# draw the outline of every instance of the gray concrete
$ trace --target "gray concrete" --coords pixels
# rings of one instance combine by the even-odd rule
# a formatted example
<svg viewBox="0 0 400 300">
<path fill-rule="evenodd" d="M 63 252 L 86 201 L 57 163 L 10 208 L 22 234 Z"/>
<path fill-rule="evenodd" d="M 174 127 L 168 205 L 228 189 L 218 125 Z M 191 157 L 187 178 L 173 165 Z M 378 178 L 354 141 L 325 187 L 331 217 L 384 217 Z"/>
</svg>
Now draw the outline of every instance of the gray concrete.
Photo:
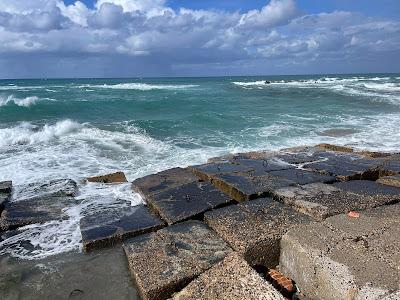
<svg viewBox="0 0 400 300">
<path fill-rule="evenodd" d="M 292 209 L 280 203 L 268 198 L 263 198 L 211 211 L 205 214 L 205 222 L 230 244 L 233 249 L 241 254 L 246 259 L 249 264 L 253 265 L 257 264 L 275 268 L 279 261 L 280 245 L 280 239 L 285 232 L 294 226 L 306 223 L 311 222 L 311 218 Z"/>
<path fill-rule="evenodd" d="M 131 274 L 140 294 L 143 299 L 149 299 L 153 300 L 164 299 L 171 297 L 173 293 L 178 291 L 186 285 L 194 278 L 224 258 L 224 257 L 232 251 L 226 243 L 203 223 L 199 221 L 188 221 L 170 226 L 153 233 L 142 235 L 134 238 L 126 242 L 123 246 L 128 260 Z"/>
<path fill-rule="evenodd" d="M 80 221 L 80 228 L 82 236 L 83 250 L 87 252 L 92 250 L 111 246 L 124 240 L 135 236 L 162 228 L 165 224 L 156 216 L 150 213 L 147 207 L 143 205 L 140 205 L 135 207 L 128 207 L 111 209 L 83 217 Z"/>
<path fill-rule="evenodd" d="M 324 222 L 305 225 L 289 230 L 283 237 L 281 243 L 280 270 L 287 276 L 291 277 L 305 294 L 311 299 L 381 299 L 387 296 L 389 300 L 399 294 L 400 286 L 400 253 L 397 249 L 400 249 L 400 205 L 396 204 L 377 208 L 361 212 L 359 218 L 351 218 L 344 214 L 328 218 Z"/>
<path fill-rule="evenodd" d="M 315 183 L 301 186 L 292 186 L 274 190 L 274 198 L 283 203 L 291 206 L 295 209 L 312 217 L 318 220 L 322 220 L 333 215 L 347 212 L 353 210 L 362 210 L 388 204 L 400 198 L 400 189 L 384 186 L 371 181 L 351 181 L 347 182 L 342 182 L 331 185 L 319 183 Z"/>
<path fill-rule="evenodd" d="M 245 299 L 250 300 L 254 299 L 277 300 L 284 300 L 285 298 L 270 284 L 262 278 L 235 252 L 224 259 L 224 260 L 202 274 L 181 291 L 173 296 L 173 300 L 190 300 L 205 299 L 214 300 L 218 299 L 241 300 Z"/>
<path fill-rule="evenodd" d="M 6 256 L 0 257 L 0 299 L 7 300 L 29 299 L 33 300 L 54 299 L 95 299 L 138 300 L 139 297 L 131 280 L 125 256 L 121 247 L 93 252 L 89 254 L 73 253 L 68 253 L 47 258 L 40 260 L 22 260 Z"/>
<path fill-rule="evenodd" d="M 201 216 L 205 211 L 232 203 L 232 199 L 222 192 L 214 187 L 210 182 L 193 182 L 178 187 L 172 188 L 154 195 L 150 198 L 148 198 L 148 204 L 150 208 L 158 214 L 170 225 L 182 221 L 195 218 Z"/>
</svg>

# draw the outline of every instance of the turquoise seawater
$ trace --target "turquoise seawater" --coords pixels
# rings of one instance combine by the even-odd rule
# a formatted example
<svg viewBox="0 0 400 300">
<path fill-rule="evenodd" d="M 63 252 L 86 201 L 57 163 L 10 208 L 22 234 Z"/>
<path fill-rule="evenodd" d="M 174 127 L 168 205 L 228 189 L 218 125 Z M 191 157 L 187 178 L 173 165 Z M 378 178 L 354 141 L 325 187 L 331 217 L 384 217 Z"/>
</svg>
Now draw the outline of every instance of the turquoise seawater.
<svg viewBox="0 0 400 300">
<path fill-rule="evenodd" d="M 250 151 L 261 149 L 276 149 L 324 142 L 348 145 L 364 149 L 391 151 L 400 151 L 400 74 L 355 74 L 349 75 L 281 76 L 247 77 L 123 79 L 0 80 L 0 180 L 13 180 L 16 185 L 32 182 L 68 177 L 77 180 L 89 176 L 120 170 L 125 172 L 129 180 L 172 167 L 206 162 L 208 158 L 233 152 Z M 43 242 L 52 238 L 52 244 L 47 241 L 49 249 L 37 252 L 39 256 L 79 247 L 79 231 L 76 223 L 83 211 L 81 206 L 70 212 L 75 222 L 61 227 L 49 228 L 48 233 L 41 227 Z M 96 196 L 104 192 L 100 187 L 83 188 L 82 197 L 93 200 L 84 207 L 99 207 Z M 115 199 L 128 198 L 129 186 L 107 192 L 114 195 L 104 206 L 110 205 Z M 64 231 L 65 235 L 54 236 L 54 231 Z M 129 199 L 133 203 L 139 203 L 140 199 Z"/>
</svg>

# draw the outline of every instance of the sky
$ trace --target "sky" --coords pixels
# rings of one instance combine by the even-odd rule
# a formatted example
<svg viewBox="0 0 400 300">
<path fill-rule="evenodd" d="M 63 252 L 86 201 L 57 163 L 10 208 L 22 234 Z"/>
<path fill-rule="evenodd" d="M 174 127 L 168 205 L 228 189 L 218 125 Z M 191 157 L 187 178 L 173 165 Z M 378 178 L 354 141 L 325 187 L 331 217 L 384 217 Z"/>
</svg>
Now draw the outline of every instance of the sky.
<svg viewBox="0 0 400 300">
<path fill-rule="evenodd" d="M 193 0 L 0 0 L 0 78 L 121 77 L 272 75 L 299 74 L 371 73 L 400 72 L 400 0 Z"/>
</svg>

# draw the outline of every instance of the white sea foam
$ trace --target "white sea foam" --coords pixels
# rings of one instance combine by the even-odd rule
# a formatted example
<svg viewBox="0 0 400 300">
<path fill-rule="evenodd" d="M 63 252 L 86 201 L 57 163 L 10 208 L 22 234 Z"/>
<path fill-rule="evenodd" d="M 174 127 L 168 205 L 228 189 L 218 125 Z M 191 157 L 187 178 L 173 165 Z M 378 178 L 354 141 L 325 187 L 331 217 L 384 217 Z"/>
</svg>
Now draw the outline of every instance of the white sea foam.
<svg viewBox="0 0 400 300">
<path fill-rule="evenodd" d="M 39 98 L 35 96 L 31 96 L 23 98 L 18 98 L 13 95 L 5 96 L 1 96 L 0 94 L 0 107 L 8 105 L 12 103 L 18 106 L 23 107 L 29 107 L 35 104 L 39 101 Z"/>
<path fill-rule="evenodd" d="M 252 82 L 232 82 L 233 84 L 244 87 L 257 86 L 263 85 L 262 86 L 266 85 L 265 82 L 266 81 L 254 81 Z"/>
<path fill-rule="evenodd" d="M 98 88 L 111 89 L 132 90 L 146 91 L 157 90 L 182 90 L 199 87 L 199 85 L 185 84 L 187 85 L 179 85 L 157 84 L 135 83 L 122 83 L 120 84 L 116 84 L 112 85 L 108 84 L 100 85 L 84 85 L 79 87 L 82 88 Z"/>
</svg>

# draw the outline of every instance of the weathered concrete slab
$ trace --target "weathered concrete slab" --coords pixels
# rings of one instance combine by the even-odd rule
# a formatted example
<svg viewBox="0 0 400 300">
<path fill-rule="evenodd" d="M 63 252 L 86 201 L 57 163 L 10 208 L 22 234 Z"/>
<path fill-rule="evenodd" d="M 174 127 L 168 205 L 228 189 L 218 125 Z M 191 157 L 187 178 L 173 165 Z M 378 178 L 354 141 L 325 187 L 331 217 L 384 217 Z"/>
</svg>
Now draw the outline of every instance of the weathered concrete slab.
<svg viewBox="0 0 400 300">
<path fill-rule="evenodd" d="M 109 174 L 100 176 L 90 177 L 85 180 L 89 182 L 100 183 L 123 183 L 127 182 L 127 180 L 125 174 L 122 172 L 117 172 L 115 173 Z"/>
<path fill-rule="evenodd" d="M 224 162 L 220 162 L 210 163 L 189 167 L 200 179 L 205 180 L 210 180 L 213 176 L 227 173 L 246 172 L 253 170 L 251 167 L 239 164 L 235 162 L 229 161 Z"/>
<path fill-rule="evenodd" d="M 188 221 L 167 227 L 156 232 L 139 236 L 132 239 L 125 243 L 123 247 L 127 256 L 132 277 L 142 298 L 155 300 L 164 299 L 171 297 L 173 293 L 178 291 L 186 285 L 194 278 L 224 258 L 224 257 L 232 251 L 226 243 L 203 223 L 198 221 Z"/>
<path fill-rule="evenodd" d="M 257 274 L 236 252 L 228 256 L 221 262 L 199 276 L 180 292 L 174 295 L 173 300 L 187 300 L 208 299 L 212 300 L 219 299 L 225 299 L 236 300 L 249 299 L 281 300 L 286 299 L 271 285 Z"/>
<path fill-rule="evenodd" d="M 193 182 L 191 183 L 176 187 L 154 195 L 148 199 L 148 205 L 170 225 L 181 221 L 196 217 L 211 209 L 226 205 L 232 202 L 232 199 L 208 182 Z"/>
<path fill-rule="evenodd" d="M 80 221 L 80 228 L 82 236 L 83 250 L 87 252 L 92 250 L 111 246 L 124 240 L 138 235 L 159 229 L 164 226 L 164 222 L 154 215 L 150 213 L 147 207 L 143 205 L 141 205 L 134 207 L 128 207 L 108 210 L 83 217 Z"/>
<path fill-rule="evenodd" d="M 310 171 L 299 169 L 290 169 L 286 170 L 274 171 L 270 172 L 271 175 L 287 179 L 296 183 L 297 184 L 301 185 L 319 182 L 326 183 L 331 183 L 337 180 L 336 179 L 336 178 L 332 176 Z"/>
<path fill-rule="evenodd" d="M 24 200 L 36 197 L 45 197 L 70 196 L 74 197 L 78 194 L 78 190 L 77 183 L 70 179 L 59 179 L 44 183 L 39 182 L 37 183 L 33 183 L 21 186 L 13 192 L 13 198 L 17 200 Z"/>
<path fill-rule="evenodd" d="M 351 153 L 354 152 L 354 149 L 350 147 L 335 145 L 329 144 L 323 143 L 325 144 L 319 144 L 315 146 L 315 148 L 323 150 L 325 150 L 339 152 Z"/>
<path fill-rule="evenodd" d="M 228 242 L 233 249 L 243 255 L 250 265 L 263 265 L 269 267 L 276 267 L 279 260 L 280 247 L 279 243 L 282 236 L 287 230 L 294 226 L 305 223 L 312 222 L 311 218 L 269 198 L 263 198 L 250 201 L 220 209 L 214 210 L 205 214 L 205 222 L 220 235 L 224 240 Z"/>
<path fill-rule="evenodd" d="M 136 291 L 131 279 L 123 250 L 119 247 L 106 249 L 89 253 L 85 253 L 70 252 L 38 260 L 24 260 L 6 256 L 0 256 L 0 298 L 3 300 L 10 300 L 27 299 L 32 300 L 55 299 L 90 299 L 139 300 L 139 296 Z"/>
<path fill-rule="evenodd" d="M 396 187 L 400 188 L 400 175 L 396 175 L 392 176 L 388 176 L 382 177 L 376 181 L 378 182 L 377 183 L 390 186 Z"/>
<path fill-rule="evenodd" d="M 141 195 L 146 202 L 154 195 L 161 192 L 189 183 L 198 181 L 197 176 L 193 172 L 186 168 L 174 168 L 164 171 L 160 172 L 156 174 L 146 176 L 142 178 L 137 179 L 133 181 L 132 186 L 133 190 Z"/>
<path fill-rule="evenodd" d="M 396 191 L 381 188 L 381 193 L 374 193 L 373 190 L 378 187 L 376 183 L 371 181 L 350 181 L 348 182 L 342 182 L 331 185 L 319 183 L 316 183 L 300 186 L 285 187 L 274 191 L 274 198 L 283 203 L 291 206 L 295 209 L 312 217 L 318 220 L 322 220 L 333 215 L 347 212 L 353 210 L 362 210 L 388 204 L 398 199 L 399 195 L 396 194 Z"/>
<path fill-rule="evenodd" d="M 361 212 L 359 218 L 350 218 L 345 214 L 332 217 L 321 223 L 315 223 L 301 226 L 292 229 L 282 238 L 281 247 L 280 267 L 283 273 L 291 277 L 305 294 L 312 299 L 381 299 L 385 297 L 389 299 L 399 293 L 400 287 L 399 271 L 400 267 L 400 221 L 399 217 L 400 205 L 391 205 L 377 208 L 367 211 Z"/>
<path fill-rule="evenodd" d="M 31 198 L 27 200 L 15 201 L 6 203 L 0 218 L 0 230 L 7 230 L 31 224 L 42 223 L 53 220 L 67 219 L 68 217 L 64 211 L 65 208 L 78 204 L 80 202 L 74 198 L 69 196 L 39 196 L 41 197 Z"/>
<path fill-rule="evenodd" d="M 295 182 L 268 174 L 263 176 L 252 176 L 251 172 L 249 173 L 224 174 L 213 177 L 212 184 L 233 199 L 237 201 L 245 201 L 267 196 L 275 189 L 296 184 Z"/>
</svg>

